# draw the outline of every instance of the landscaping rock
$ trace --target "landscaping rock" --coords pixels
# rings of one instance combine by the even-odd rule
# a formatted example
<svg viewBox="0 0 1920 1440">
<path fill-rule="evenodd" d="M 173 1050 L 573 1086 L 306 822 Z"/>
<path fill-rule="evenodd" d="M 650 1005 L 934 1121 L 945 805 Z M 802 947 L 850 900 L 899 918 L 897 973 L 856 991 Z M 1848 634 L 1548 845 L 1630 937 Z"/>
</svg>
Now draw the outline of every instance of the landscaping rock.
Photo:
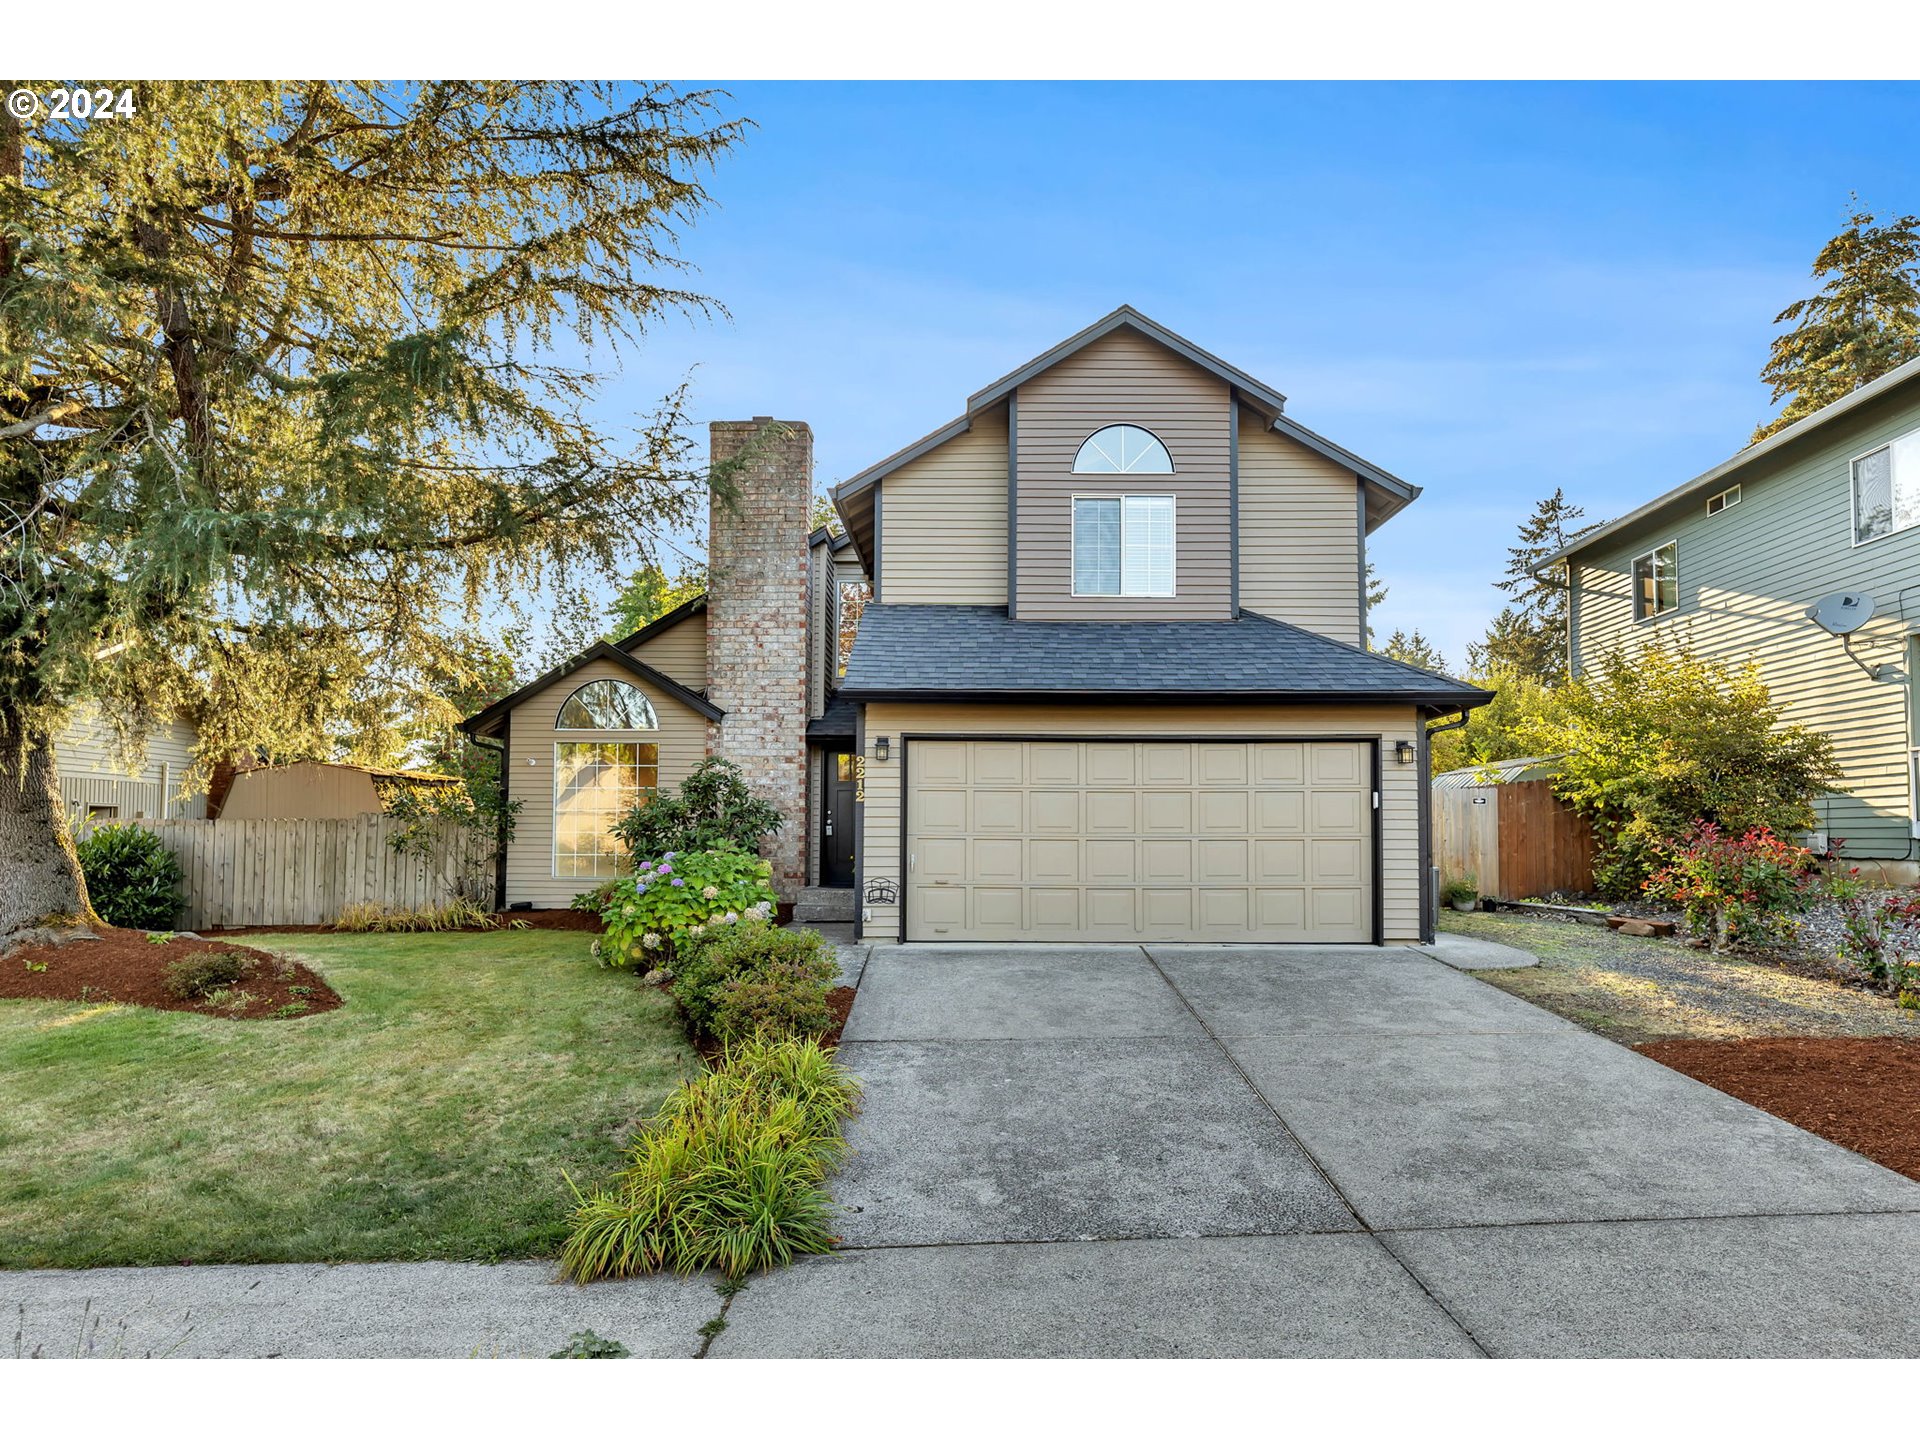
<svg viewBox="0 0 1920 1440">
<path fill-rule="evenodd" d="M 1614 915 L 1608 917 L 1607 924 L 1614 930 L 1625 935 L 1643 937 L 1671 937 L 1677 932 L 1673 922 Z"/>
</svg>

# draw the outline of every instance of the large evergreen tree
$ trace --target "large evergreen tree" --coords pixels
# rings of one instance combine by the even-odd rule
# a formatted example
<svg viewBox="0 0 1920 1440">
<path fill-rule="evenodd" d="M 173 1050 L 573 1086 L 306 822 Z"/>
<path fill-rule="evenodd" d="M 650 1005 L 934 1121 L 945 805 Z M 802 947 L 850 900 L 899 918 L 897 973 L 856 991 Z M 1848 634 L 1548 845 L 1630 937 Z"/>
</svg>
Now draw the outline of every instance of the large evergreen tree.
<svg viewBox="0 0 1920 1440">
<path fill-rule="evenodd" d="M 702 175 L 742 134 L 709 93 L 540 82 L 406 84 L 223 82 L 137 86 L 135 114 L 56 127 L 0 117 L 0 937 L 42 914 L 89 912 L 59 803 L 51 738 L 75 701 L 93 700 L 131 737 L 158 714 L 193 712 L 211 752 L 318 744 L 354 695 L 477 679 L 470 639 L 499 595 L 618 571 L 655 532 L 688 519 L 700 502 L 674 400 L 615 436 L 588 418 L 595 364 L 667 313 L 710 308 L 680 284 L 675 237 L 707 204 Z M 360 722 L 379 730 L 384 710 L 368 703 Z"/>
<path fill-rule="evenodd" d="M 1383 656 L 1439 674 L 1447 673 L 1446 661 L 1440 651 L 1417 628 L 1410 632 L 1396 629 L 1378 651 Z"/>
<path fill-rule="evenodd" d="M 1751 439 L 1757 442 L 1920 355 L 1920 216 L 1906 215 L 1882 223 L 1855 198 L 1848 228 L 1822 246 L 1811 273 L 1826 280 L 1818 294 L 1790 305 L 1774 321 L 1794 328 L 1774 339 L 1761 378 L 1770 385 L 1774 401 L 1788 401 L 1778 416 L 1758 426 Z"/>
<path fill-rule="evenodd" d="M 1567 501 L 1559 487 L 1539 503 L 1518 531 L 1518 544 L 1509 547 L 1504 579 L 1493 582 L 1510 597 L 1480 644 L 1469 646 L 1469 667 L 1475 674 L 1505 673 L 1527 675 L 1549 682 L 1564 677 L 1567 671 L 1568 597 L 1562 577 L 1536 575 L 1533 568 L 1591 527 L 1579 525 L 1584 509 Z"/>
</svg>

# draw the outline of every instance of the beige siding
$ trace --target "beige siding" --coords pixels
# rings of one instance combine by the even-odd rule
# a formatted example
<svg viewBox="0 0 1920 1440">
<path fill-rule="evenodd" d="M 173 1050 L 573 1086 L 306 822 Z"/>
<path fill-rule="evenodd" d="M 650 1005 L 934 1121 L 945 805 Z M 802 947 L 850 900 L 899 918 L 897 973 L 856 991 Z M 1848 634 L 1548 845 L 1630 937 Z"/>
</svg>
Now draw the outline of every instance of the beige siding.
<svg viewBox="0 0 1920 1440">
<path fill-rule="evenodd" d="M 893 741 L 893 757 L 884 764 L 869 758 L 865 782 L 863 884 L 883 879 L 901 888 L 902 752 L 902 738 L 916 734 L 1071 735 L 1082 737 L 1243 735 L 1266 736 L 1379 737 L 1382 747 L 1382 884 L 1385 937 L 1390 944 L 1419 939 L 1418 767 L 1393 762 L 1394 742 L 1415 739 L 1417 720 L 1412 708 L 1348 706 L 1287 708 L 1248 706 L 1097 708 L 1062 706 L 873 705 L 866 706 L 867 753 L 871 757 L 875 740 L 884 735 Z M 864 933 L 875 940 L 899 938 L 899 905 L 873 905 Z"/>
<path fill-rule="evenodd" d="M 977 416 L 970 430 L 886 476 L 882 483 L 880 551 L 882 598 L 889 604 L 1006 604 L 1007 423 L 1004 410 Z"/>
<path fill-rule="evenodd" d="M 1123 329 L 1092 343 L 1020 386 L 1017 393 L 1017 618 L 1034 620 L 1225 619 L 1231 614 L 1230 399 L 1227 384 L 1134 332 Z M 1166 598 L 1076 597 L 1072 594 L 1072 500 L 1074 496 L 1131 494 L 1169 494 L 1175 497 L 1175 596 Z M 1175 468 L 1173 475 L 1075 475 L 1071 468 L 1080 445 L 1094 431 L 1114 423 L 1131 423 L 1152 431 L 1168 449 Z M 885 501 L 889 525 L 893 498 L 889 476 Z"/>
<path fill-rule="evenodd" d="M 1920 400 L 1897 394 L 1851 414 L 1785 455 L 1759 460 L 1740 475 L 1741 503 L 1709 517 L 1704 496 L 1668 507 L 1666 513 L 1586 556 L 1576 572 L 1576 650 L 1583 670 L 1609 649 L 1635 650 L 1657 636 L 1725 662 L 1754 662 L 1789 721 L 1830 734 L 1842 769 L 1842 791 L 1815 804 L 1822 830 L 1846 842 L 1841 854 L 1859 860 L 1913 858 L 1909 760 L 1909 678 L 1916 670 L 1906 634 L 1920 621 L 1920 527 L 1852 545 L 1850 458 L 1920 426 Z M 1841 590 L 1867 592 L 1876 602 L 1876 617 L 1853 637 L 1859 659 L 1906 673 L 1876 683 L 1851 661 L 1841 643 L 1805 618 L 1809 605 Z M 1647 622 L 1633 620 L 1630 579 L 1632 558 L 1670 540 L 1676 545 L 1680 608 Z"/>
<path fill-rule="evenodd" d="M 237 773 L 222 807 L 222 820 L 291 819 L 344 819 L 383 810 L 372 777 L 362 769 L 309 762 L 305 762 Z"/>
<path fill-rule="evenodd" d="M 679 784 L 707 752 L 707 721 L 659 687 L 637 680 L 630 672 L 607 661 L 595 661 L 517 706 L 510 718 L 508 797 L 522 801 L 507 864 L 507 903 L 528 901 L 540 908 L 563 907 L 576 895 L 600 882 L 553 875 L 553 820 L 554 746 L 557 740 L 596 738 L 650 742 L 659 746 L 658 783 L 662 789 Z M 657 732 L 597 732 L 593 738 L 579 732 L 556 732 L 553 724 L 564 701 L 580 686 L 597 679 L 619 679 L 637 685 L 651 700 L 660 727 Z"/>
<path fill-rule="evenodd" d="M 1243 608 L 1353 644 L 1362 644 L 1359 586 L 1358 482 L 1355 474 L 1270 429 L 1254 414 L 1242 411 L 1239 440 L 1239 497 L 1240 601 Z"/>
<path fill-rule="evenodd" d="M 707 684 L 707 613 L 703 609 L 630 650 L 635 657 L 691 689 L 705 691 Z"/>
<path fill-rule="evenodd" d="M 193 725 L 178 719 L 156 725 L 145 738 L 144 754 L 134 760 L 122 754 L 112 729 L 88 707 L 77 712 L 56 740 L 55 751 L 60 784 L 66 804 L 82 813 L 91 805 L 115 810 L 117 819 L 174 817 L 204 818 L 205 793 L 185 789 L 185 782 L 193 767 L 197 733 Z"/>
</svg>

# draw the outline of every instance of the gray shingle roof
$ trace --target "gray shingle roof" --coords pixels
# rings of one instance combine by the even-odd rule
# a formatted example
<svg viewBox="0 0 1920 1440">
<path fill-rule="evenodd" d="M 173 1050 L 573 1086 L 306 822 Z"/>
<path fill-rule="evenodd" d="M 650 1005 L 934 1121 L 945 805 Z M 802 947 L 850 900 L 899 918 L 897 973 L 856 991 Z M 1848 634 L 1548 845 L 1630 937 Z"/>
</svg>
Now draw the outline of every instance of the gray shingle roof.
<svg viewBox="0 0 1920 1440">
<path fill-rule="evenodd" d="M 1491 699 L 1491 693 L 1248 611 L 1232 622 L 1039 622 L 1010 620 L 1004 606 L 868 604 L 839 693 L 848 699 L 867 700 L 918 695 L 1005 700 L 1027 697 L 1105 697 L 1397 700 L 1472 707 Z"/>
<path fill-rule="evenodd" d="M 822 715 L 808 721 L 807 735 L 828 738 L 850 738 L 857 735 L 858 705 L 836 692 L 830 699 Z"/>
</svg>

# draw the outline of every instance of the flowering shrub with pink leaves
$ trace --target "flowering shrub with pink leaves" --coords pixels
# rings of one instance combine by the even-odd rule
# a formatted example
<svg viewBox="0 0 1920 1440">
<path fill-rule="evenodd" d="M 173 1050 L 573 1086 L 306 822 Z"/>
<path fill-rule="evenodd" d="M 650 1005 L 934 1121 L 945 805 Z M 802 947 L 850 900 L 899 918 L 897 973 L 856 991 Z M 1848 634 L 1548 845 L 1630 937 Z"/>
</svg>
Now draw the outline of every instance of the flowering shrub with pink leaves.
<svg viewBox="0 0 1920 1440">
<path fill-rule="evenodd" d="M 1805 910 L 1818 895 L 1815 860 L 1810 851 L 1782 840 L 1764 825 L 1734 837 L 1711 822 L 1695 824 L 1668 852 L 1667 860 L 1645 883 L 1646 893 L 1681 904 L 1692 934 L 1705 938 L 1715 954 L 1731 943 L 1746 945 L 1778 944 L 1793 935 L 1794 915 Z"/>
<path fill-rule="evenodd" d="M 669 852 L 657 860 L 636 860 L 632 874 L 609 887 L 601 912 L 606 934 L 595 944 L 595 953 L 604 965 L 620 967 L 640 963 L 650 970 L 669 965 L 676 947 L 715 928 L 736 925 L 744 918 L 765 919 L 773 914 L 777 898 L 770 884 L 770 863 L 734 845 L 724 844 L 703 851 Z"/>
<path fill-rule="evenodd" d="M 1884 892 L 1868 890 L 1856 868 L 1828 880 L 1827 893 L 1839 909 L 1843 931 L 1837 955 L 1849 967 L 1899 1001 L 1906 1008 L 1920 1008 L 1920 896 L 1912 892 Z"/>
</svg>

